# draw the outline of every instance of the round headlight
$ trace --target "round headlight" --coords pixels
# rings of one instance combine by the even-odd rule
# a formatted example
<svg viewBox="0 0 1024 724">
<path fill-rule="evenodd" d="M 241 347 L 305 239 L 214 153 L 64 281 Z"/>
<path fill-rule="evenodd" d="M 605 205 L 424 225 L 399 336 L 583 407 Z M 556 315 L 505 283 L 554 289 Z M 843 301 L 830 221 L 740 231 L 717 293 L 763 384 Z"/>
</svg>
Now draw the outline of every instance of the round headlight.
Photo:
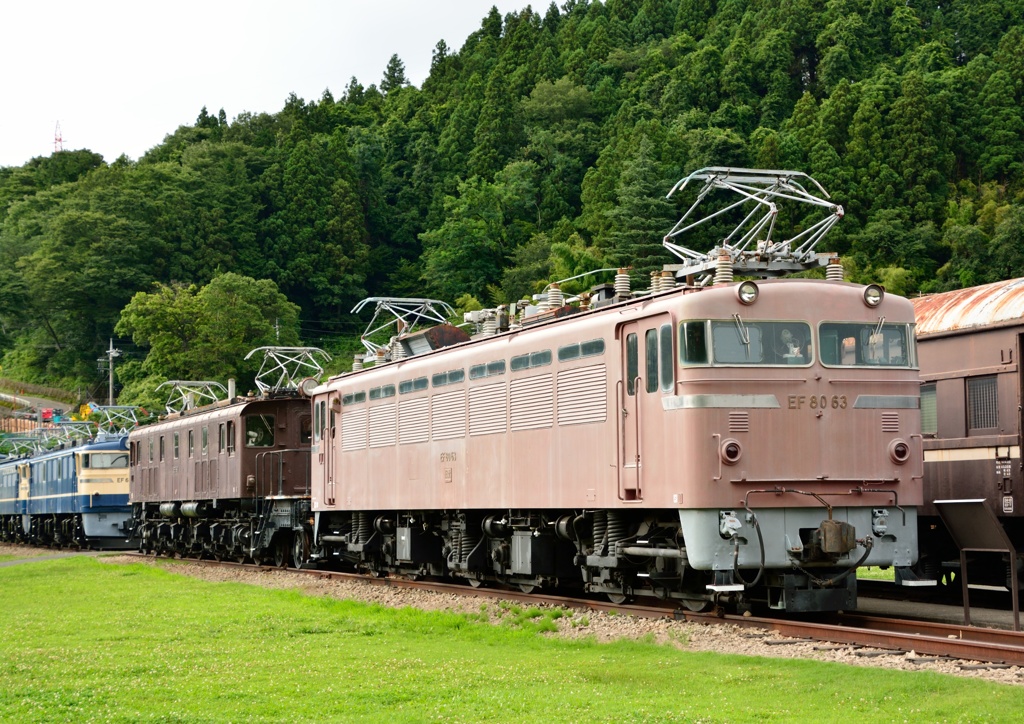
<svg viewBox="0 0 1024 724">
<path fill-rule="evenodd" d="M 911 451 L 908 443 L 901 439 L 896 439 L 891 442 L 889 446 L 889 454 L 892 461 L 897 464 L 904 464 L 909 460 Z"/>
<path fill-rule="evenodd" d="M 873 284 L 866 287 L 864 291 L 864 302 L 870 307 L 876 307 L 881 303 L 884 296 L 884 290 L 880 285 Z"/>
<path fill-rule="evenodd" d="M 315 378 L 307 377 L 302 380 L 298 385 L 297 388 L 300 394 L 305 397 L 312 397 L 313 391 L 319 384 Z"/>
<path fill-rule="evenodd" d="M 738 440 L 732 439 L 726 439 L 721 444 L 720 451 L 720 455 L 723 462 L 730 465 L 737 463 L 742 456 L 742 447 Z"/>
<path fill-rule="evenodd" d="M 746 305 L 752 304 L 757 300 L 759 292 L 758 286 L 753 281 L 744 281 L 737 286 L 737 295 L 740 302 Z"/>
</svg>

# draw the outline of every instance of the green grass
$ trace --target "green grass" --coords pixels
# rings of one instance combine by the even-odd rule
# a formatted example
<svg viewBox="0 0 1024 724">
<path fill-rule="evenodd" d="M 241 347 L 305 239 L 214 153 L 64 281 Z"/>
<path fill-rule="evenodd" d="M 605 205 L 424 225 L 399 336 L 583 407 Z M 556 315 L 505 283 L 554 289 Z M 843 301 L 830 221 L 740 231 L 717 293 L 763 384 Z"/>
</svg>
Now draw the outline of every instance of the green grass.
<svg viewBox="0 0 1024 724">
<path fill-rule="evenodd" d="M 383 721 L 606 722 L 683 721 L 984 721 L 1016 719 L 1024 704 L 1024 688 L 916 672 L 902 672 L 796 660 L 775 660 L 682 651 L 648 641 L 602 644 L 553 638 L 538 633 L 557 615 L 537 608 L 508 608 L 500 626 L 486 623 L 484 616 L 392 609 L 231 583 L 207 583 L 141 564 L 117 565 L 76 557 L 0 569 L 0 610 L 5 626 L 0 642 L 0 721 Z"/>
<path fill-rule="evenodd" d="M 894 580 L 894 568 L 890 567 L 884 569 L 876 567 L 862 567 L 857 569 L 857 578 L 862 580 L 866 579 L 892 581 Z"/>
</svg>

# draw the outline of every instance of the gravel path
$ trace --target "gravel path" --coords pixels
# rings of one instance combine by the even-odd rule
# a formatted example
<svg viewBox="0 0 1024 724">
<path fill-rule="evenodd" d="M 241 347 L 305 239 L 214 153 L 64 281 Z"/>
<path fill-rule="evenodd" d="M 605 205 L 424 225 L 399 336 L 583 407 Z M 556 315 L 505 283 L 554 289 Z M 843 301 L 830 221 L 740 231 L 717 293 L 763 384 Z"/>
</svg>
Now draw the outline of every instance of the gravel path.
<svg viewBox="0 0 1024 724">
<path fill-rule="evenodd" d="M 559 632 L 544 634 L 573 639 L 591 637 L 600 642 L 622 639 L 649 639 L 685 650 L 736 654 L 773 658 L 797 658 L 836 662 L 852 665 L 919 671 L 923 670 L 1024 686 L 1024 669 L 1017 666 L 1004 669 L 961 670 L 959 661 L 912 662 L 918 656 L 914 653 L 866 657 L 857 655 L 853 648 L 812 642 L 794 642 L 774 632 L 761 632 L 729 625 L 706 625 L 679 621 L 645 619 L 599 612 L 564 609 L 560 618 L 554 619 Z M 472 596 L 375 585 L 369 583 L 300 576 L 284 571 L 212 567 L 177 561 L 173 563 L 156 559 L 144 559 L 144 563 L 207 581 L 243 583 L 271 588 L 300 590 L 306 594 L 356 600 L 392 607 L 412 607 L 423 610 L 440 610 L 475 614 L 486 613 L 495 624 L 510 615 L 509 606 L 502 606 L 499 601 Z M 140 563 L 140 558 L 127 556 L 104 556 L 101 561 L 112 563 Z M 768 643 L 784 641 L 784 645 Z"/>
</svg>

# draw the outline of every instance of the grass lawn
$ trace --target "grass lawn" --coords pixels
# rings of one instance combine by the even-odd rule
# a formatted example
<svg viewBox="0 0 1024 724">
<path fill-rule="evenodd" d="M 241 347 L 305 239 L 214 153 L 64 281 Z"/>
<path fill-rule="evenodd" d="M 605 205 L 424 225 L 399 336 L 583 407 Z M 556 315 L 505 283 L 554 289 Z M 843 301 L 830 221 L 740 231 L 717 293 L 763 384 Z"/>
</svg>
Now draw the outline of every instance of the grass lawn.
<svg viewBox="0 0 1024 724">
<path fill-rule="evenodd" d="M 115 565 L 85 557 L 0 568 L 0 607 L 4 633 L 0 640 L 0 721 L 444 721 L 545 722 L 742 721 L 1014 721 L 1024 707 L 1024 688 L 931 674 L 691 652 L 649 642 L 594 643 L 546 637 L 526 618 L 519 627 L 484 623 L 473 616 L 379 607 L 239 584 L 203 582 L 141 564 Z"/>
<path fill-rule="evenodd" d="M 877 567 L 862 567 L 857 569 L 857 578 L 861 580 L 869 579 L 874 580 L 894 581 L 895 572 L 893 566 L 885 569 Z"/>
</svg>

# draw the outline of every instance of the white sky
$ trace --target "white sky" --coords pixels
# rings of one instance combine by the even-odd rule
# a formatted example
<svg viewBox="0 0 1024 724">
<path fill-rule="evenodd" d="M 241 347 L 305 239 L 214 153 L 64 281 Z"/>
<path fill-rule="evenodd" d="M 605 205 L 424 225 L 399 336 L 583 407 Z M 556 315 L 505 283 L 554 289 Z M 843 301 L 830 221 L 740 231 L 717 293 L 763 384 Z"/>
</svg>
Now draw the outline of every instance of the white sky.
<svg viewBox="0 0 1024 724">
<path fill-rule="evenodd" d="M 55 126 L 59 120 L 65 150 L 88 148 L 111 162 L 123 153 L 135 160 L 182 125 L 192 125 L 204 105 L 213 116 L 223 107 L 230 121 L 242 111 L 277 113 L 291 91 L 307 101 L 319 99 L 326 88 L 338 99 L 353 75 L 365 86 L 379 83 L 389 58 L 396 52 L 405 64 L 407 78 L 418 87 L 428 75 L 433 47 L 442 38 L 453 52 L 461 48 L 468 35 L 477 30 L 492 5 L 504 15 L 526 6 L 530 0 L 380 0 L 371 3 L 352 0 L 133 0 L 129 1 L 7 0 L 0 7 L 0 166 L 19 166 L 34 157 L 53 153 Z M 532 4 L 543 14 L 546 2 Z"/>
</svg>

